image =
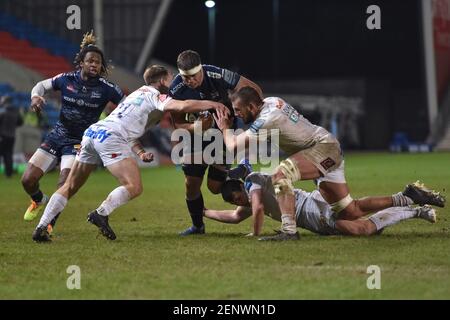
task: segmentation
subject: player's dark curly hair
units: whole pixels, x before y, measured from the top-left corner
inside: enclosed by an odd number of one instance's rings
[[[239,180],[235,179],[230,179],[223,183],[221,190],[222,197],[225,202],[227,202],[231,203],[233,199],[232,197],[232,193],[234,192],[238,192],[242,191],[243,182]]]
[[[105,58],[103,52],[100,48],[96,46],[96,38],[91,29],[91,33],[85,33],[82,41],[80,46],[80,50],[75,57],[74,64],[77,70],[81,69],[80,68],[80,64],[84,59],[88,52],[93,52],[98,53],[101,57],[101,61],[102,65],[100,73],[100,76],[105,77],[109,74],[108,73],[109,67]]]

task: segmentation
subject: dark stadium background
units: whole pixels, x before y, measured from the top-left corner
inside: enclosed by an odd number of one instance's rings
[[[421,20],[418,1],[361,1],[353,0],[339,1],[331,0],[319,1],[309,0],[305,1],[279,0],[278,29],[276,25],[272,0],[237,0],[217,1],[216,40],[215,56],[209,58],[207,9],[202,1],[186,0],[175,2],[169,14],[155,52],[159,59],[175,61],[178,53],[187,48],[201,51],[204,62],[230,67],[253,79],[269,83],[264,89],[268,89],[276,83],[304,79],[311,80],[332,79],[355,80],[359,85],[351,88],[328,88],[318,84],[302,90],[304,94],[328,93],[333,94],[358,94],[365,98],[366,113],[361,123],[363,148],[386,148],[394,132],[406,131],[412,140],[424,141],[428,133],[428,125],[422,57]],[[366,25],[366,7],[374,3],[381,7],[382,30],[367,30]],[[278,35],[273,31],[279,29]]]
[[[430,136],[430,124],[427,101],[421,0],[343,0],[301,0],[216,0],[215,42],[212,48],[209,36],[208,10],[203,0],[174,0],[162,25],[151,57],[175,67],[177,55],[184,49],[193,49],[200,53],[204,63],[215,64],[238,72],[259,83],[266,93],[279,95],[296,93],[305,95],[357,97],[361,99],[363,112],[356,122],[358,141],[350,144],[346,137],[338,136],[346,149],[387,150],[397,133],[405,133],[411,142],[426,143]],[[133,70],[142,48],[160,1],[154,0],[104,0],[105,51],[114,63]],[[3,1],[0,8],[77,44],[83,33],[91,29],[93,25],[92,1],[45,0]],[[82,30],[66,30],[65,23],[67,6],[74,3],[82,8]],[[370,30],[366,27],[367,7],[374,4],[381,8],[381,30]],[[304,114],[314,122],[320,123],[320,114],[305,109]]]

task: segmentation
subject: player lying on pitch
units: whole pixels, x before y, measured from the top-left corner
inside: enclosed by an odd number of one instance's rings
[[[355,236],[379,234],[385,228],[407,219],[418,218],[434,223],[436,222],[436,211],[428,205],[414,207],[406,205],[402,207],[391,207],[377,212],[366,219],[350,220],[336,219],[336,215],[329,204],[323,198],[318,189],[308,193],[300,189],[294,189],[295,199],[295,217],[297,226],[322,235],[351,235]],[[281,222],[281,212],[275,194],[270,175],[254,172],[247,177],[244,184],[241,180],[227,180],[222,189],[222,196],[225,201],[238,206],[235,210],[204,210],[204,216],[222,222],[236,224],[252,216],[253,220],[253,232],[248,236],[259,236],[262,230],[264,215]],[[411,184],[401,193],[415,203],[426,203],[433,197],[423,187],[416,184]],[[266,240],[266,236],[259,239]]]

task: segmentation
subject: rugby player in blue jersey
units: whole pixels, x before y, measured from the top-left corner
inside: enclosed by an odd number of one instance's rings
[[[258,85],[246,78],[234,72],[221,68],[215,66],[202,64],[200,56],[197,52],[191,50],[187,50],[179,54],[177,61],[177,65],[179,73],[174,79],[170,87],[170,96],[178,100],[210,100],[222,103],[228,107],[233,118],[233,112],[232,105],[228,96],[230,90],[238,90],[243,87],[248,86],[252,87],[262,96],[262,91]],[[182,168],[185,175],[186,201],[193,225],[179,234],[183,236],[194,234],[203,234],[205,231],[203,220],[203,213],[204,203],[201,191],[201,187],[204,175],[208,168],[207,185],[209,190],[214,194],[219,194],[222,186],[228,175],[233,178],[244,177],[251,169],[248,163],[242,164],[234,169],[234,173],[232,176],[228,171],[230,165],[224,164],[215,164],[211,165],[203,164],[190,164],[184,163]],[[186,121],[185,114],[172,114],[174,119],[174,124],[176,128],[183,128],[193,132],[194,128],[194,124]],[[208,130],[208,126],[214,125],[212,116],[202,119],[203,128]],[[204,148],[209,144],[204,142],[202,147]],[[236,121],[233,127],[236,128]]]
[[[55,126],[46,136],[43,142],[31,158],[27,168],[22,177],[22,184],[24,189],[31,198],[31,203],[24,215],[24,220],[29,221],[35,219],[49,199],[41,190],[39,186],[40,179],[59,162],[60,166],[60,175],[58,183],[58,187],[63,185],[68,176],[81,141],[84,130],[92,124],[97,122],[103,110],[108,103],[118,104],[124,96],[118,86],[106,80],[108,65],[103,53],[95,44],[95,38],[91,32],[84,35],[80,52],[76,55],[74,63],[76,67],[75,71],[58,75],[53,78],[44,80],[36,84],[31,93],[31,110],[40,114],[45,103],[44,95],[50,91],[61,91],[61,105],[62,103],[59,119]],[[56,217],[49,226],[50,233],[56,221]]]

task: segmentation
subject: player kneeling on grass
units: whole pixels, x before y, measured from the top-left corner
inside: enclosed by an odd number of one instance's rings
[[[423,219],[432,223],[436,223],[436,211],[428,205],[414,207],[407,205],[386,208],[372,215],[367,219],[350,220],[338,219],[332,209],[331,205],[326,202],[319,191],[306,192],[300,189],[294,189],[295,199],[295,210],[296,226],[321,235],[341,235],[366,236],[380,233],[383,229],[404,220],[415,218]],[[253,231],[248,236],[257,236],[261,234],[265,214],[276,221],[281,221],[281,212],[272,183],[270,175],[263,174],[254,172],[245,179],[245,184],[239,180],[227,180],[222,189],[222,196],[225,201],[239,206],[234,210],[225,210],[221,211],[204,209],[204,215],[209,218],[226,223],[238,223],[251,216],[253,217]],[[415,201],[404,194],[411,194],[411,189],[418,190],[412,185],[408,185],[404,191],[393,196],[398,198],[400,194],[413,202]]]
[[[142,193],[142,184],[139,169],[136,161],[132,154],[133,150],[143,162],[150,162],[154,159],[152,154],[144,150],[138,139],[148,128],[157,124],[161,119],[164,111],[195,112],[213,109],[228,112],[227,108],[219,102],[191,100],[181,101],[172,99],[166,95],[173,76],[168,70],[161,66],[154,65],[146,69],[143,76],[146,84],[128,96],[108,117],[90,126],[84,133],[80,151],[77,155],[67,181],[52,195],[40,221],[32,236],[33,240],[40,242],[50,240],[47,227],[54,217],[65,208],[69,199],[73,196],[86,181],[89,175],[101,161],[113,176],[117,178],[121,186],[114,189],[97,209],[88,214],[88,221],[98,227],[102,235],[111,240],[117,239],[108,222],[108,217],[114,210]]]

